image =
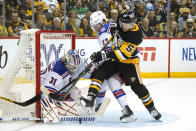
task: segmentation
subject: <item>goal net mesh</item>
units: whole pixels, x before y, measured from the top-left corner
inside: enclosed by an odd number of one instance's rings
[[[75,34],[72,32],[68,32],[64,31],[60,32],[50,31],[40,31],[36,29],[27,30],[21,31],[21,35],[16,52],[15,56],[9,64],[5,74],[3,76],[2,80],[0,80],[0,96],[19,102],[23,102],[28,100],[36,95],[40,93],[40,71],[47,67],[50,62],[64,55],[67,50],[72,48],[73,49],[75,45]],[[28,119],[40,117],[40,105],[39,101],[33,104],[26,107],[22,107],[18,105],[0,99],[0,118],[30,118]]]

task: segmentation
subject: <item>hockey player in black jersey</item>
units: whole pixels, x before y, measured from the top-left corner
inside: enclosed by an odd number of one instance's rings
[[[112,51],[106,51],[108,52],[102,51],[96,52],[91,55],[91,59],[97,62],[101,61],[105,61],[98,69],[93,75],[92,73],[91,85],[90,85],[87,97],[83,97],[80,99],[86,103],[86,107],[93,107],[95,99],[96,96],[101,87],[100,85],[103,83],[104,79],[106,79],[118,71],[121,71],[125,80],[125,86],[130,85],[135,94],[137,95],[152,116],[157,120],[161,119],[161,115],[157,110],[154,105],[154,103],[151,97],[147,88],[143,85],[141,77],[140,78],[139,60],[137,48],[140,44],[142,41],[142,33],[139,26],[134,22],[136,22],[136,18],[134,14],[134,11],[130,10],[124,10],[119,16],[117,22],[117,28],[114,35],[113,42],[113,47]]]

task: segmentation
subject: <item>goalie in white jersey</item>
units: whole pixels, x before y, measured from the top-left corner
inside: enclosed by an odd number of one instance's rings
[[[75,50],[69,50],[64,56],[56,60],[49,64],[47,68],[45,70],[41,71],[41,83],[42,87],[41,89],[43,93],[42,96],[41,104],[42,110],[42,116],[44,120],[45,123],[55,123],[59,122],[59,115],[64,116],[83,116],[87,115],[84,109],[80,106],[78,106],[77,102],[79,102],[79,97],[81,96],[80,91],[77,87],[74,87],[70,92],[66,98],[65,96],[65,101],[60,102],[52,100],[53,99],[48,98],[48,94],[57,92],[65,86],[72,80],[78,77],[78,76],[85,68],[86,67],[84,63],[80,58],[78,54]],[[63,96],[69,89],[72,85],[70,85],[58,94]],[[91,74],[89,72],[84,76],[82,77],[86,78],[89,78]]]

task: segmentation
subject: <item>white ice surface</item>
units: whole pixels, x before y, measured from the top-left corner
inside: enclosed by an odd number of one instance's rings
[[[155,121],[149,114],[135,94],[131,91],[130,87],[122,87],[127,93],[127,97],[128,103],[131,108],[134,112],[137,121],[129,123],[121,123],[119,119],[121,115],[121,110],[119,105],[111,94],[109,89],[107,92],[107,96],[112,98],[111,102],[103,117],[96,122],[86,123],[68,123],[50,124],[46,124],[30,122],[0,122],[0,131],[98,131],[102,130],[115,131],[125,131],[123,130],[130,131],[196,131],[196,79],[189,78],[185,79],[177,78],[179,79],[143,79],[144,84],[146,85],[154,101],[156,108],[161,112],[162,116],[161,121]],[[77,86],[82,87],[87,87],[89,82],[90,81],[83,80],[78,82]]]

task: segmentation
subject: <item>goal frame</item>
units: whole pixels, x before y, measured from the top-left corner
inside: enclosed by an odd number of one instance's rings
[[[35,58],[36,62],[35,60],[36,64],[36,95],[40,93],[41,93],[40,86],[41,88],[41,78],[40,74],[41,68],[40,69],[41,62],[41,58],[40,60],[41,54],[40,56],[41,52],[40,48],[41,44],[41,39],[40,35],[43,33],[65,33],[72,34],[71,41],[71,48],[74,49],[75,49],[75,32],[73,31],[58,31],[44,30],[40,30],[36,32],[35,37],[36,35],[35,41],[36,51],[40,53],[36,53]],[[41,104],[40,100],[36,102],[36,117],[39,118],[41,117]],[[37,47],[39,48],[36,48]]]

